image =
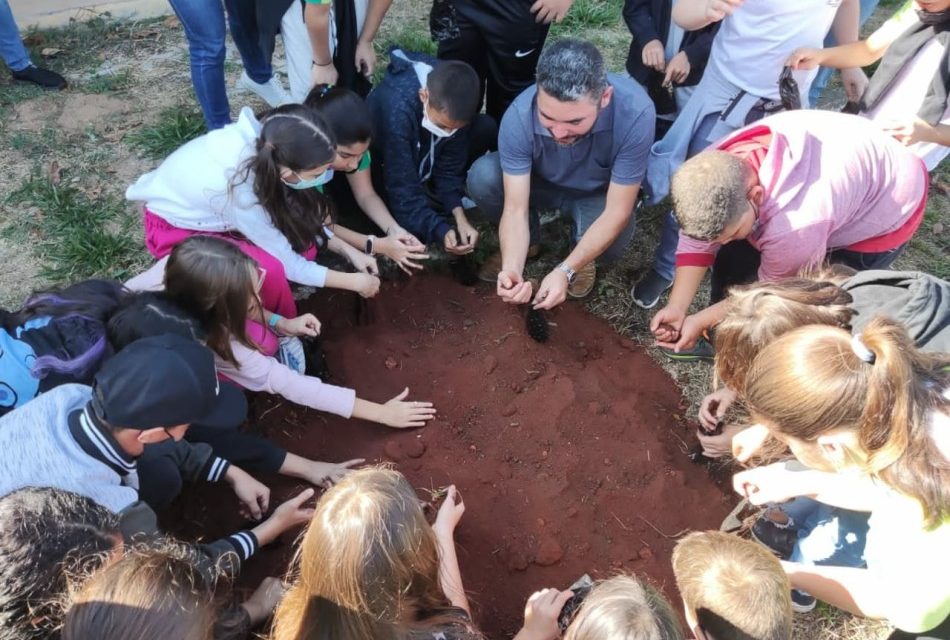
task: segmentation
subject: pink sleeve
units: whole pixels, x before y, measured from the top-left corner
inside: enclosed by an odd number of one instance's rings
[[[688,266],[711,267],[715,260],[715,257],[720,247],[718,243],[711,241],[700,241],[685,235],[680,231],[679,239],[676,251],[676,267]]]
[[[125,285],[130,291],[160,291],[164,289],[163,283],[165,267],[168,261],[168,255],[152,265],[149,269],[127,281]]]
[[[324,383],[318,378],[299,374],[282,364],[276,359],[249,348],[235,341],[231,341],[230,345],[238,362],[242,365],[238,368],[231,363],[215,357],[219,372],[248,390],[278,394],[295,403],[348,418],[352,415],[356,399],[355,390]]]
[[[761,261],[758,273],[758,281],[774,281],[782,278],[795,276],[804,269],[820,266],[828,250],[829,222],[823,221],[799,229],[784,231],[776,237],[760,244]]]

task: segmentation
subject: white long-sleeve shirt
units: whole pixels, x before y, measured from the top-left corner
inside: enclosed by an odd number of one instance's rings
[[[293,250],[289,241],[273,224],[269,214],[259,203],[253,191],[253,173],[239,183],[235,177],[243,163],[256,152],[256,143],[261,127],[250,109],[245,106],[236,122],[192,140],[175,151],[156,169],[140,177],[126,192],[127,200],[143,202],[149,211],[178,228],[209,232],[237,232],[279,260],[284,267],[288,280],[306,285],[320,287],[325,285],[327,268],[306,259]]]

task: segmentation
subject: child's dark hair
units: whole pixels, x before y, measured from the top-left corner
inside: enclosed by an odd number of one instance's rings
[[[427,86],[429,94],[429,104],[438,111],[444,111],[453,121],[469,123],[477,113],[481,97],[481,85],[477,74],[471,66],[461,61],[448,60],[438,62],[427,77]]]
[[[136,340],[147,337],[166,334],[174,334],[201,342],[205,341],[207,334],[195,316],[187,312],[178,304],[170,300],[165,293],[149,291],[139,293],[127,299],[109,319],[106,328],[109,342],[116,353]]]
[[[319,84],[312,89],[303,103],[317,112],[329,126],[335,137],[337,145],[348,145],[370,142],[373,137],[372,121],[370,111],[364,100],[352,90],[342,87],[323,84]]]
[[[57,638],[63,615],[61,602],[68,589],[70,577],[74,574],[90,574],[101,566],[110,552],[122,541],[118,516],[89,498],[61,489],[28,487],[0,497],[0,630],[0,636],[6,640],[36,640]]]
[[[7,332],[12,332],[30,320],[43,317],[50,317],[54,319],[76,319],[84,322],[90,333],[90,347],[82,353],[65,359],[53,354],[49,354],[36,358],[30,370],[35,378],[43,378],[51,372],[82,376],[92,371],[107,353],[107,343],[104,324],[117,307],[131,294],[116,280],[84,280],[60,290],[53,289],[38,292],[31,296],[19,310],[11,312],[0,311],[0,322]]]
[[[232,338],[249,348],[257,349],[247,335],[245,324],[249,314],[249,303],[256,295],[253,276],[258,264],[230,242],[216,237],[196,235],[188,238],[173,249],[166,267],[164,279],[166,292],[169,298],[199,320],[207,333],[207,346],[223,359],[238,365],[230,345]]]
[[[316,237],[322,234],[322,226],[332,213],[332,202],[316,189],[293,190],[282,183],[280,172],[282,166],[296,172],[305,171],[330,163],[335,158],[336,140],[326,122],[311,108],[298,104],[290,104],[273,109],[261,120],[261,130],[256,143],[256,152],[236,172],[230,189],[253,176],[253,190],[261,206],[268,212],[275,227],[288,239],[294,251],[302,252],[310,247]]]

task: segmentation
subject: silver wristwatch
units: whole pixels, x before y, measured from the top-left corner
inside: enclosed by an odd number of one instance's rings
[[[567,263],[563,262],[557,266],[557,270],[563,272],[567,277],[568,282],[570,285],[574,281],[576,274],[575,270],[570,267]]]

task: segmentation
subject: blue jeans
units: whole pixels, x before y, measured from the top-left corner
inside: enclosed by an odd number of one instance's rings
[[[828,82],[834,70],[826,67],[821,67],[812,84],[809,91],[808,99],[810,107],[815,108],[816,104]],[[874,12],[880,0],[860,0],[859,26],[863,26],[869,18]],[[829,32],[824,42],[824,48],[836,46],[836,42],[834,36]]]
[[[830,506],[806,497],[800,497],[769,508],[781,510],[790,517],[793,529],[798,530],[798,540],[790,556],[790,561],[811,565],[854,567],[861,568],[866,567],[864,555],[870,513],[853,511]]]
[[[23,45],[19,30],[7,0],[0,0],[0,55],[8,67],[13,71],[22,71],[32,64],[28,53]]]
[[[675,274],[675,256],[679,238],[679,227],[671,209],[666,215],[657,247],[655,251],[653,269],[664,278],[673,281]],[[707,138],[718,119],[719,113],[708,114],[699,125],[690,142],[687,154],[687,158],[693,157],[708,146]]]
[[[226,33],[225,22],[226,15],[232,38],[239,52],[247,74],[254,82],[267,83],[273,74],[270,61],[266,59],[258,42],[254,14],[233,0],[170,0],[170,4],[183,25],[189,48],[191,76],[196,96],[202,110],[208,130],[220,128],[231,122],[230,111],[225,82],[224,64],[226,51],[225,42]]]
[[[531,182],[529,218],[530,244],[534,245],[540,243],[540,218],[537,210],[558,210],[570,216],[573,222],[573,244],[578,240],[604,211],[606,204],[606,190],[587,193],[559,187],[533,176]],[[467,176],[467,189],[469,197],[474,200],[487,220],[497,225],[501,218],[504,202],[504,194],[500,161],[498,151],[480,157],[472,166]],[[598,259],[599,263],[609,263],[620,259],[633,238],[636,224],[635,215],[632,211],[629,222],[613,242]]]

